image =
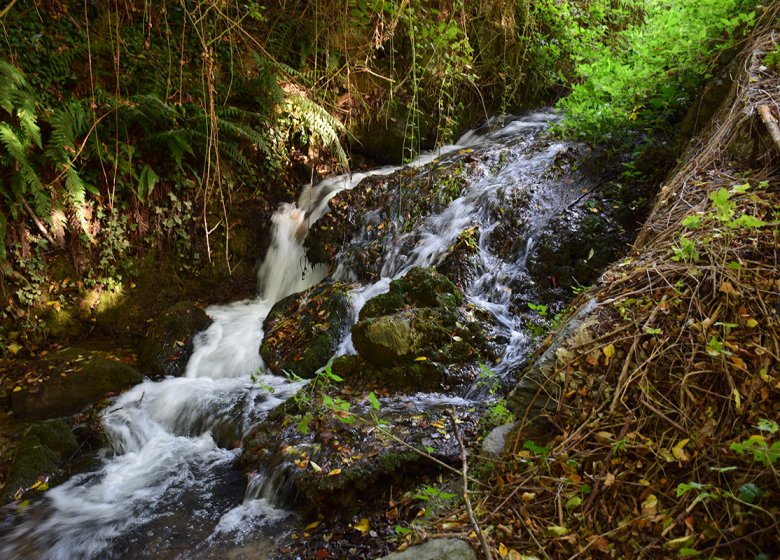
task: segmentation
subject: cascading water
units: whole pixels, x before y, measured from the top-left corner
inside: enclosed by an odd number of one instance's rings
[[[264,532],[257,527],[275,526],[274,533],[289,514],[260,499],[243,504],[243,478],[235,465],[242,435],[265,414],[298,390],[301,385],[273,375],[259,375],[254,382],[249,377],[264,368],[258,350],[262,337],[262,321],[275,302],[293,292],[306,289],[323,278],[323,270],[308,266],[301,244],[306,212],[314,219],[324,210],[323,192],[316,204],[298,208],[286,203],[273,217],[273,242],[259,273],[262,298],[207,309],[214,323],[198,336],[184,377],[144,382],[123,394],[101,418],[110,444],[98,470],[82,474],[47,492],[45,501],[33,507],[29,519],[8,533],[0,546],[3,558],[151,558],[189,556],[210,557],[212,542],[217,538],[222,556],[226,543],[243,541],[245,527],[252,527],[254,540]]]
[[[248,429],[301,386],[283,378],[263,374],[264,365],[259,355],[263,320],[275,302],[290,294],[307,289],[326,277],[325,267],[310,266],[302,244],[310,225],[326,213],[328,200],[340,190],[353,187],[368,175],[389,174],[397,169],[388,167],[361,174],[333,178],[305,189],[296,205],[284,204],[273,217],[273,240],[258,275],[260,298],[207,309],[214,323],[198,337],[184,377],[142,383],[122,395],[102,416],[110,444],[96,469],[76,476],[50,491],[24,514],[8,513],[14,524],[0,539],[0,555],[4,558],[197,558],[224,557],[229,546],[252,547],[253,555],[261,559],[290,514],[263,499],[242,499],[245,482],[236,464],[239,442]],[[510,280],[523,272],[524,261],[505,262],[491,253],[489,241],[494,225],[487,209],[494,201],[497,192],[538,172],[566,147],[559,143],[524,151],[523,147],[555,117],[549,113],[537,113],[485,134],[468,133],[456,145],[444,147],[438,155],[477,145],[518,146],[516,161],[498,173],[476,180],[442,212],[427,218],[416,235],[394,238],[384,251],[381,280],[352,292],[355,314],[369,298],[387,290],[391,279],[404,275],[413,267],[435,265],[463,230],[476,222],[480,224],[478,276],[464,289],[472,302],[491,313],[507,344],[500,368],[506,370],[524,351],[525,336],[512,313]],[[338,262],[333,276],[349,279],[353,274],[349,262]],[[535,199],[542,215],[556,203],[541,195]],[[348,335],[338,353],[353,352]],[[431,154],[414,163],[417,167],[434,160]],[[532,244],[533,223],[526,243]],[[249,378],[259,374],[258,384]]]

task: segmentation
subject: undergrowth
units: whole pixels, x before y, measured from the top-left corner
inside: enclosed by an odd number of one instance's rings
[[[686,113],[693,97],[723,62],[722,54],[737,45],[751,27],[755,16],[752,11],[754,0],[695,0],[684,2],[671,2],[667,0],[651,0],[641,3],[645,16],[610,39],[612,44],[584,50],[577,62],[575,72],[582,83],[575,84],[571,92],[558,103],[566,116],[559,130],[563,134],[590,139],[617,141],[625,134],[665,132]]]
[[[780,551],[778,524],[780,446],[777,405],[780,382],[780,279],[777,266],[778,232],[780,228],[780,185],[777,178],[778,148],[767,132],[750,138],[744,132],[764,124],[754,121],[757,107],[774,102],[780,76],[755,55],[777,48],[771,29],[778,7],[763,15],[763,24],[739,59],[745,63],[711,128],[692,148],[684,163],[664,187],[630,257],[612,267],[588,294],[600,302],[573,337],[559,340],[553,371],[541,380],[537,398],[557,401],[547,418],[554,430],[546,434],[529,429],[533,418],[522,418],[501,459],[486,478],[491,490],[480,494],[477,515],[495,557],[513,558],[643,557],[648,558],[774,558]],[[459,511],[434,525],[438,530],[464,514]]]

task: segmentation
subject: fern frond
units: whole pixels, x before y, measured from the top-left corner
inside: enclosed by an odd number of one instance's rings
[[[268,150],[268,140],[265,135],[249,126],[236,122],[229,121],[224,119],[218,119],[217,123],[221,134],[225,133],[237,139],[248,141],[264,151]]]
[[[82,104],[74,100],[55,111],[48,121],[52,129],[48,145],[45,153],[50,159],[59,164],[71,164],[71,154],[75,154],[75,148],[78,137],[86,133],[88,129],[88,115]]]
[[[249,171],[253,170],[254,166],[252,162],[243,152],[238,145],[232,142],[228,142],[220,141],[219,150],[224,157],[229,159],[233,166]]]
[[[334,154],[343,170],[349,168],[348,159],[340,140],[340,135],[346,132],[344,125],[335,117],[318,104],[301,95],[291,95],[286,98],[286,109],[292,116],[297,117],[308,130],[309,134],[319,138],[322,144]]]
[[[186,155],[194,156],[194,151],[187,134],[184,130],[169,130],[151,134],[149,137],[149,144],[160,144],[165,146],[178,167],[182,168],[184,157]]]
[[[2,144],[10,155],[13,161],[19,163],[27,161],[26,147],[16,132],[8,123],[0,122],[0,144]]]
[[[115,106],[120,115],[120,119],[124,127],[128,129],[135,125],[139,127],[148,134],[164,128],[169,129],[175,127],[181,115],[176,107],[167,103],[156,94],[144,94],[131,97],[125,100],[114,100]]]

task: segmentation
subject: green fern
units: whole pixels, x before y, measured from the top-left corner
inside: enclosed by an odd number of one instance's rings
[[[323,146],[329,149],[336,157],[341,167],[345,170],[349,168],[348,157],[341,144],[340,135],[346,132],[344,125],[335,117],[326,111],[323,107],[311,100],[301,95],[291,95],[287,97],[285,107],[288,113],[302,125],[306,134],[320,140]]]
[[[42,142],[36,114],[37,99],[22,73],[13,66],[0,60],[0,106],[12,117],[16,117],[20,131],[31,140],[34,145],[40,148]]]
[[[30,158],[42,144],[40,129],[37,120],[37,99],[22,73],[10,64],[0,60],[0,140],[0,192],[6,201],[12,217],[17,218],[25,202],[32,201],[35,214],[47,221],[50,213],[50,199]]]
[[[82,103],[73,99],[54,112],[48,121],[51,131],[46,148],[46,156],[57,172],[63,174],[66,197],[73,209],[83,232],[89,232],[86,216],[86,191],[97,193],[97,189],[86,183],[78,171],[79,165],[77,147],[81,138],[89,131],[89,116]]]
[[[184,159],[186,155],[194,156],[194,151],[186,131],[181,129],[173,129],[149,134],[148,139],[149,143],[159,145],[165,147],[178,168],[182,168],[184,164]]]

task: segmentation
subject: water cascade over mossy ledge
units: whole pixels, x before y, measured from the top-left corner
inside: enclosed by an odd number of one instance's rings
[[[194,349],[183,377],[144,382],[123,395],[101,415],[109,442],[99,466],[52,490],[26,512],[15,513],[14,526],[3,534],[0,544],[7,557],[20,557],[33,549],[53,557],[118,557],[137,546],[141,533],[154,557],[179,558],[183,544],[172,534],[184,530],[196,538],[195,557],[209,557],[218,549],[266,548],[300,521],[286,508],[295,507],[304,515],[326,514],[344,520],[402,488],[459,466],[461,454],[448,426],[451,413],[464,437],[471,438],[493,395],[512,382],[534,342],[533,327],[550,319],[571,295],[571,287],[595,281],[602,265],[620,255],[636,223],[614,223],[621,203],[608,195],[618,164],[584,144],[554,141],[543,134],[555,114],[543,112],[492,122],[440,153],[400,170],[384,169],[361,176],[335,178],[305,190],[296,204],[284,205],[273,217],[274,237],[259,273],[260,298],[206,309],[212,324],[194,338]],[[198,318],[198,312],[182,304],[170,312]],[[238,459],[250,477],[245,497],[238,464]],[[287,373],[314,378],[307,384],[278,375]],[[555,254],[566,254],[566,262],[548,263]],[[453,248],[469,247],[461,260]],[[380,536],[390,539],[387,519]],[[387,552],[386,542],[371,553]]]

